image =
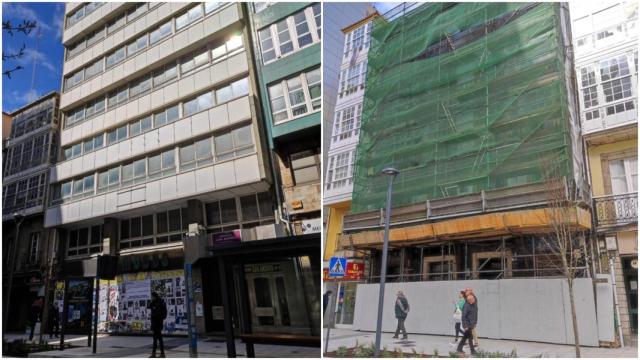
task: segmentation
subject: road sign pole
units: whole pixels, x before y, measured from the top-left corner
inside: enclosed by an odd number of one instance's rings
[[[187,310],[188,330],[189,340],[190,338],[189,347],[189,356],[193,358],[198,358],[197,349],[197,340],[196,321],[195,317],[193,284],[192,273],[192,264],[185,261],[185,274],[186,296]]]

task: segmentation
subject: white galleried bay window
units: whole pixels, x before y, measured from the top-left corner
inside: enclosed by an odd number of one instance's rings
[[[373,22],[368,22],[370,23],[365,24],[346,35],[346,38],[344,50],[344,57],[345,59],[352,55],[358,56],[357,54],[369,48],[370,43],[371,31],[373,26]]]
[[[355,149],[350,151],[338,154],[329,158],[329,163],[327,169],[326,186],[326,190],[330,190],[340,188],[353,183],[353,171],[355,159]]]
[[[340,76],[340,80],[339,97],[342,98],[357,92],[360,90],[364,90],[366,80],[367,64],[367,60],[356,64],[342,71]]]
[[[320,27],[321,19],[320,4],[315,4],[300,11],[265,28],[261,29],[258,33],[262,56],[263,63],[267,64],[320,41]]]
[[[332,138],[332,142],[336,142],[342,140],[350,138],[353,136],[358,137],[362,110],[362,104],[357,104],[337,112],[336,113],[336,118],[334,122],[334,129]]]
[[[280,123],[320,110],[321,106],[320,100],[321,92],[321,87],[320,68],[304,72],[294,77],[279,82],[269,86],[269,95],[274,124]]]

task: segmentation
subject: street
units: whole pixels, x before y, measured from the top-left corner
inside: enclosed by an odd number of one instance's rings
[[[491,352],[499,351],[507,354],[515,349],[518,357],[552,357],[573,358],[575,355],[573,346],[533,342],[506,340],[496,340],[480,338],[480,350]],[[453,336],[418,335],[409,333],[408,340],[404,341],[392,338],[393,333],[382,333],[381,347],[391,351],[399,347],[405,352],[411,353],[413,348],[418,353],[433,354],[435,349],[440,356],[447,356],[450,351],[456,351],[455,347],[449,343],[453,340]],[[353,347],[357,344],[368,346],[374,342],[375,332],[364,332],[345,329],[331,329],[328,351],[336,351],[340,346]],[[638,352],[636,343],[635,347],[615,348],[616,349],[588,347],[581,347],[582,357],[589,358],[637,358]],[[469,351],[466,346],[465,351],[468,355]],[[323,334],[327,334],[325,328]]]
[[[84,358],[88,357],[109,358],[136,357],[136,358],[147,357],[151,354],[151,348],[152,340],[151,336],[112,336],[105,334],[99,334],[98,339],[97,353],[93,355],[91,347],[87,347],[87,337],[69,335],[65,336],[65,343],[77,346],[63,351],[57,350],[30,354],[29,357],[52,358]],[[281,358],[293,357],[298,358],[319,358],[319,348],[270,345],[262,345],[254,344],[256,357]],[[226,358],[226,344],[221,340],[207,338],[198,341],[198,352],[200,358]],[[164,337],[166,358],[184,358],[189,357],[188,337]],[[246,357],[244,344],[236,339],[236,346],[238,357]],[[26,339],[24,334],[7,334],[6,338],[9,342],[19,338]],[[58,345],[60,339],[53,339],[47,342]]]

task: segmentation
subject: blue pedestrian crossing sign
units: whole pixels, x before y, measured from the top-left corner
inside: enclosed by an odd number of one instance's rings
[[[329,276],[332,277],[336,277],[345,276],[346,269],[347,259],[343,257],[331,257],[329,265]]]

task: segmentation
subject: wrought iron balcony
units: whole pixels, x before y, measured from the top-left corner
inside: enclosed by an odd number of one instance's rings
[[[596,227],[623,225],[633,223],[637,223],[638,196],[637,192],[623,194],[598,197],[593,197],[595,213]]]

